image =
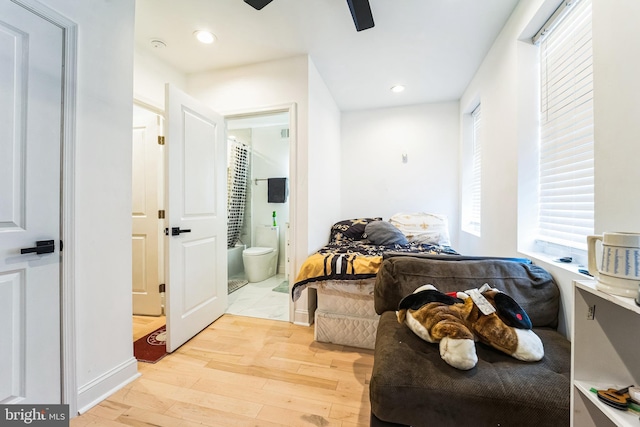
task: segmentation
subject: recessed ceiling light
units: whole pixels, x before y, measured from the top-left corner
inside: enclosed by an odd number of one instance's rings
[[[396,85],[391,87],[391,91],[395,93],[399,93],[405,90],[405,86],[401,85]]]
[[[206,44],[210,44],[214,42],[216,39],[215,35],[208,31],[203,30],[199,30],[194,32],[194,36],[202,43]]]

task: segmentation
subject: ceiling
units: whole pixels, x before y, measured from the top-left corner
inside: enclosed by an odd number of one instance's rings
[[[138,49],[150,51],[160,59],[186,74],[234,67],[304,54],[309,54],[341,111],[458,100],[519,0],[369,0],[376,27],[360,32],[356,31],[346,0],[274,0],[259,12],[240,0],[136,0],[136,44]],[[199,43],[192,34],[199,29],[209,30],[216,35],[217,41],[209,46]],[[407,87],[403,93],[392,93],[389,89],[398,83]],[[152,47],[152,39],[162,40],[167,46],[159,49]]]

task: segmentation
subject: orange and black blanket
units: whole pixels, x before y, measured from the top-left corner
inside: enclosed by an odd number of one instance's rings
[[[386,246],[374,245],[365,239],[357,241],[350,241],[334,242],[323,247],[318,251],[307,258],[301,267],[292,289],[292,297],[295,302],[307,286],[316,282],[330,280],[357,280],[375,277],[382,262],[385,252],[394,252],[424,254],[458,254],[454,250],[447,246],[411,243],[407,245],[392,245]]]

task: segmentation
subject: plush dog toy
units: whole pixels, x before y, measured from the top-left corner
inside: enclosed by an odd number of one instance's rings
[[[454,296],[437,291],[433,285],[426,285],[419,288],[400,302],[397,316],[399,323],[404,323],[417,335],[426,341],[439,344],[441,358],[452,366],[462,370],[472,369],[477,363],[475,344],[476,339],[518,359],[525,361],[538,361],[545,355],[541,339],[531,330],[532,324],[527,314],[512,298],[485,283],[481,288],[458,293]]]

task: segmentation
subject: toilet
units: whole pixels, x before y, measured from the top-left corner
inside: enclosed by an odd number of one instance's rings
[[[254,246],[246,249],[242,253],[244,268],[247,280],[252,283],[263,281],[275,275],[277,270],[278,251],[279,239],[279,228],[276,226],[260,226],[255,229],[254,240]]]

